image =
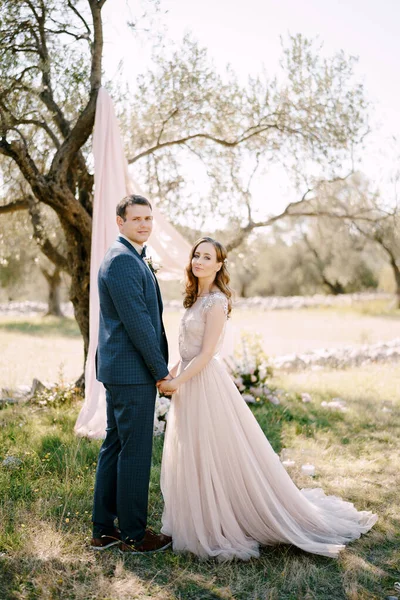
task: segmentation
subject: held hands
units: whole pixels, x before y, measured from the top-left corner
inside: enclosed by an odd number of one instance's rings
[[[172,378],[171,374],[170,374],[165,378],[156,382],[156,385],[159,391],[167,396],[171,396],[174,392],[175,393],[178,387],[176,384],[175,379]]]
[[[157,386],[160,392],[168,396],[170,396],[174,393],[176,392],[178,386],[176,384],[174,379],[173,379],[169,381],[163,380],[159,383],[161,384]]]

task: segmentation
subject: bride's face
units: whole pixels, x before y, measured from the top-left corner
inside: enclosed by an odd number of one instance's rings
[[[208,242],[203,242],[198,245],[193,255],[191,263],[192,263],[192,273],[199,278],[215,278],[216,273],[220,270],[222,263],[217,261],[217,257],[215,248],[213,244]]]

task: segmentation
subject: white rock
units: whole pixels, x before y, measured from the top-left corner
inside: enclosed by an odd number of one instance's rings
[[[315,475],[315,466],[309,463],[305,463],[307,464],[303,464],[301,467],[302,472],[306,475],[313,476]]]
[[[1,465],[6,468],[12,469],[16,469],[22,465],[22,460],[17,457],[12,456],[8,456],[2,461]]]

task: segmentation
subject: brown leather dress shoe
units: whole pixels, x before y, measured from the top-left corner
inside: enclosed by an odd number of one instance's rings
[[[162,551],[168,548],[172,543],[172,538],[163,534],[157,534],[150,529],[146,529],[144,538],[139,542],[132,541],[131,543],[125,542],[120,542],[118,549],[123,554],[148,554]]]
[[[121,539],[120,530],[115,529],[113,533],[109,535],[103,535],[98,538],[92,538],[90,544],[90,548],[97,551],[102,551],[112,547],[119,543]]]

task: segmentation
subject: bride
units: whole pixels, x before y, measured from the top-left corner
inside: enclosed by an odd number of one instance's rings
[[[172,537],[174,552],[189,551],[201,557],[216,557],[222,560],[237,558],[245,560],[259,556],[259,545],[292,544],[308,552],[335,558],[346,543],[359,537],[370,529],[378,518],[370,512],[358,512],[354,505],[334,496],[326,496],[321,489],[297,489],[217,355],[223,340],[226,321],[231,311],[231,294],[225,248],[218,242],[206,236],[195,242],[186,271],[187,279],[184,303],[186,310],[181,323],[179,341],[181,360],[171,372],[174,379],[159,386],[163,393],[174,393],[168,418],[162,462],[161,487],[165,503],[162,521],[162,533]]]

